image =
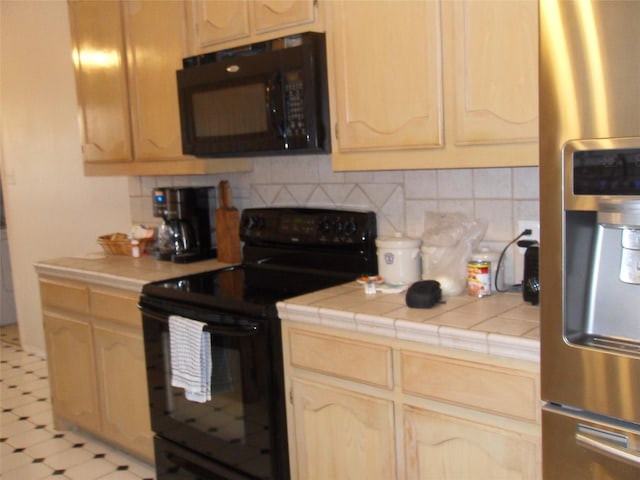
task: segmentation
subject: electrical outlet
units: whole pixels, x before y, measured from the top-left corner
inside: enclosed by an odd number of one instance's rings
[[[530,235],[521,237],[520,240],[533,240],[540,241],[540,225],[539,221],[533,220],[519,220],[516,236],[526,229],[530,229],[533,233]],[[520,283],[524,277],[524,255],[527,249],[522,247],[517,247],[514,257],[515,275],[515,283]]]
[[[517,234],[519,234],[526,229],[530,229],[533,233],[530,235],[521,237],[521,240],[531,240],[540,241],[540,225],[539,221],[531,220],[519,220]],[[524,255],[526,249],[518,246],[519,254]]]

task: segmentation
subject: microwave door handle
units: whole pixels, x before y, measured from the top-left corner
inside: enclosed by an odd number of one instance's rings
[[[284,95],[282,83],[282,79],[280,73],[275,73],[269,82],[267,89],[267,95],[268,103],[267,107],[272,127],[276,132],[280,138],[286,138],[284,115]]]

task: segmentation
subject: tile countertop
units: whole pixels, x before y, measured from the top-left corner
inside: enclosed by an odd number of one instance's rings
[[[540,350],[539,332],[540,308],[524,302],[520,293],[501,293],[481,298],[464,295],[445,298],[445,303],[429,309],[407,308],[405,301],[405,293],[387,293],[365,294],[363,287],[354,282],[297,297],[278,303],[278,311],[281,318],[289,320],[366,333],[382,336],[534,362],[539,362]]]
[[[346,284],[279,302],[277,308],[282,319],[321,325],[393,338],[535,362],[539,362],[539,307],[525,303],[520,293],[503,293],[480,298],[463,295],[445,298],[445,303],[430,309],[414,309],[406,306],[404,293],[387,293],[365,294],[363,287],[354,281]],[[222,268],[230,265],[213,259],[184,264],[160,261],[148,256],[137,258],[115,255],[89,254],[82,257],[63,257],[36,262],[35,267],[38,274],[45,274],[139,292],[144,283]]]
[[[36,271],[40,274],[47,274],[70,279],[95,283],[106,286],[139,292],[144,284],[155,281],[223,268],[231,264],[212,259],[183,264],[157,260],[151,256],[144,256],[137,258],[121,255],[106,255],[98,253],[79,257],[63,257],[40,261],[35,264]]]

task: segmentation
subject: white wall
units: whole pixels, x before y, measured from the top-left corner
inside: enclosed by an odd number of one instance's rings
[[[79,254],[99,250],[95,238],[101,234],[128,229],[131,222],[127,178],[88,178],[83,175],[68,18],[66,1],[1,0],[0,5],[0,86],[1,130],[0,159],[19,326],[23,348],[43,354],[45,349],[37,279],[33,264],[40,259]]]

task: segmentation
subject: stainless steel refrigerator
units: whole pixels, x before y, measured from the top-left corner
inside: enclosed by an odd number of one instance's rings
[[[540,272],[543,469],[544,479],[640,479],[640,0],[592,1],[540,1],[540,180],[541,227]]]

